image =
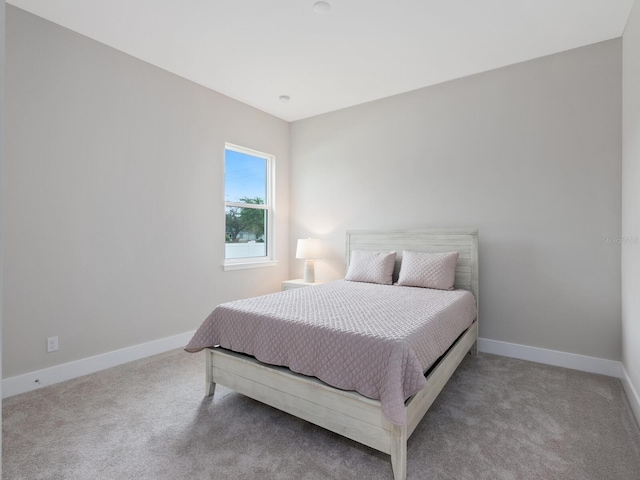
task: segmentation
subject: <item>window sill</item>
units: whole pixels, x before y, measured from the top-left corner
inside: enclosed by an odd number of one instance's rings
[[[276,266],[278,262],[274,260],[265,260],[261,261],[251,261],[232,263],[223,263],[223,270],[226,271],[245,269],[254,268],[269,267]]]

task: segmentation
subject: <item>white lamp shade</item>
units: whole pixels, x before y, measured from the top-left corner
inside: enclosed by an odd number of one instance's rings
[[[322,247],[320,239],[313,239],[309,238],[307,239],[299,239],[297,243],[296,258],[301,259],[317,259],[322,258]]]

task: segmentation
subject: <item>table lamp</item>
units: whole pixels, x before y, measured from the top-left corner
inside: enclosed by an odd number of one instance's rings
[[[299,239],[297,243],[296,258],[305,260],[304,277],[303,281],[306,283],[314,283],[315,281],[314,259],[318,259],[322,257],[322,247],[320,239],[313,239],[309,238],[307,239]]]

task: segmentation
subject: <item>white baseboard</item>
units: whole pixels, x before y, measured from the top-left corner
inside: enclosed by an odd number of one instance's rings
[[[136,360],[185,346],[196,331],[192,331],[83,359],[9,378],[2,380],[2,397],[5,398],[78,377]],[[528,346],[487,339],[479,338],[478,351],[515,358],[615,377],[621,378],[636,417],[640,419],[640,406],[637,393],[628,378],[621,362]]]
[[[640,397],[630,378],[623,364],[621,370],[621,380],[629,402],[632,410],[635,416],[638,425],[640,425]]]
[[[12,377],[2,380],[2,398],[5,398],[78,377],[136,360],[185,346],[196,331],[192,331],[110,352],[32,372]]]
[[[478,343],[478,350],[482,352],[515,358],[545,364],[573,369],[577,370],[620,378],[622,370],[622,362],[552,350],[487,339],[479,338]]]

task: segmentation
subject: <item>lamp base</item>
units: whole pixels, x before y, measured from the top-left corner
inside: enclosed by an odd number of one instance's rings
[[[304,276],[303,281],[306,283],[314,283],[315,281],[315,274],[314,261],[312,260],[305,260],[304,272]]]

